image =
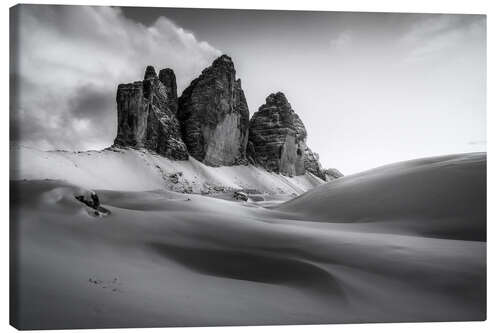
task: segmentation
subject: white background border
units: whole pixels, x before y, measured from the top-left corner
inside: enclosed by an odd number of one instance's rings
[[[488,164],[488,298],[487,322],[431,323],[375,324],[327,325],[303,326],[221,327],[204,328],[129,329],[125,332],[155,332],[161,331],[190,333],[195,332],[250,332],[256,330],[273,333],[310,331],[319,332],[367,332],[373,333],[408,332],[473,332],[477,331],[500,332],[499,289],[500,280],[499,267],[499,216],[500,194],[498,189],[500,169],[499,147],[500,127],[500,111],[499,98],[500,94],[499,69],[500,18],[499,1],[491,0],[416,0],[412,1],[390,0],[340,0],[332,1],[310,0],[306,1],[288,0],[251,0],[237,2],[228,0],[211,0],[153,1],[149,0],[91,1],[57,1],[50,0],[51,4],[137,6],[218,8],[312,10],[384,12],[464,13],[469,14],[487,14],[488,98],[487,130]],[[8,252],[9,196],[8,192],[9,146],[8,139],[9,123],[9,83],[8,79],[9,69],[9,14],[8,7],[15,5],[16,1],[4,1],[1,10],[2,40],[1,85],[2,105],[0,112],[1,160],[0,211],[1,239],[0,243],[1,273],[0,327],[11,333],[14,329],[8,326],[9,318],[9,297]],[[42,1],[29,1],[29,3],[45,3]],[[105,332],[124,332],[112,329]]]

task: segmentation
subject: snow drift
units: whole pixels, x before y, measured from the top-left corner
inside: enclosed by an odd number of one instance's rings
[[[277,207],[278,210],[318,221],[333,222],[383,222],[388,226],[391,221],[394,229],[409,230],[429,236],[486,241],[486,153],[474,153],[472,154],[453,155],[413,160],[382,167],[354,175],[343,177],[313,189],[302,195]]]

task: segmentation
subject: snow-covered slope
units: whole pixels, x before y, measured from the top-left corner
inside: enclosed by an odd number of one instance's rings
[[[17,261],[11,294],[19,311],[14,313],[18,329],[100,328],[125,327],[303,324],[366,322],[484,320],[486,311],[486,242],[434,238],[394,233],[394,228],[381,228],[379,223],[327,223],[293,219],[280,211],[260,208],[241,202],[232,202],[199,195],[176,193],[164,190],[148,191],[97,191],[103,206],[112,213],[104,217],[94,217],[89,208],[74,198],[83,190],[67,183],[55,180],[11,181],[11,229],[14,233],[11,250]],[[426,225],[432,220],[420,220]]]
[[[71,183],[57,180],[11,181],[10,205],[11,219],[11,253],[16,260],[11,295],[14,306],[13,322],[23,329],[300,324],[419,321],[455,321],[486,320],[486,264],[485,215],[486,211],[485,154],[456,155],[405,162],[342,178],[318,187],[274,209],[265,209],[259,203],[222,200],[213,197],[162,190],[97,190],[106,187],[155,187],[164,181],[158,167],[166,173],[181,169],[188,179],[223,182],[228,185],[291,189],[305,185],[293,179],[267,173],[253,167],[209,168],[194,161],[173,162],[139,151],[68,153],[44,153],[22,149],[17,151],[19,169],[12,170],[24,176],[71,179]],[[101,205],[109,214],[99,215],[75,197],[87,192],[89,187],[96,189]],[[74,183],[93,185],[82,188]]]
[[[20,146],[11,146],[11,180],[58,179],[87,188],[132,191],[139,191],[161,189],[167,189],[182,192],[204,193],[219,187],[239,189],[254,189],[264,193],[275,194],[300,194],[325,182],[311,174],[307,174],[302,176],[290,177],[268,172],[261,168],[253,166],[209,167],[192,158],[187,161],[173,161],[145,150],[125,149],[108,149],[101,151],[72,152],[64,151],[52,151],[48,152]]]
[[[377,225],[378,230],[398,229],[428,236],[485,241],[486,237],[486,153],[471,153],[464,154],[433,157],[397,163],[338,179],[317,187],[306,193],[277,207],[279,211],[291,213],[311,220],[329,222],[367,222],[372,225],[383,220],[384,226]]]

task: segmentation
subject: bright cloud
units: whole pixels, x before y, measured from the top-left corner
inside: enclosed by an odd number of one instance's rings
[[[221,52],[205,42],[198,40],[195,35],[177,26],[171,21],[162,17],[149,27],[126,18],[119,8],[76,6],[52,6],[22,5],[17,12],[17,30],[13,32],[14,41],[13,54],[14,63],[11,69],[12,98],[11,109],[11,138],[20,143],[45,149],[79,149],[102,148],[110,145],[116,132],[116,108],[115,101],[116,87],[119,83],[140,80],[147,65],[153,64],[157,69],[168,67],[174,69],[181,90]]]

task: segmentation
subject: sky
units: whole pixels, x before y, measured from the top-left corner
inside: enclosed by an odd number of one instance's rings
[[[179,93],[219,55],[228,54],[235,64],[236,74],[241,79],[251,115],[258,110],[270,93],[282,91],[306,126],[309,147],[319,154],[323,168],[335,167],[347,175],[394,162],[429,156],[486,150],[486,17],[482,15],[466,15],[230,10],[23,5],[12,11],[11,68],[11,140],[30,147],[75,150],[100,149],[110,146],[116,134],[116,88],[118,84],[142,79],[145,67],[150,64],[159,69],[169,67],[176,72]]]

